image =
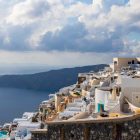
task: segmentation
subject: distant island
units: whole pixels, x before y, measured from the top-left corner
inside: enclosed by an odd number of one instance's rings
[[[77,76],[79,72],[80,73],[92,71],[96,72],[100,70],[100,69],[104,69],[104,67],[109,66],[105,64],[101,64],[99,65],[95,65],[79,67],[71,68],[67,68],[56,70],[51,70],[47,72],[43,72],[34,74],[18,75],[4,75],[0,77],[0,87],[25,89],[37,90],[41,91],[45,91],[54,92],[60,89],[60,88],[74,84],[77,80]]]

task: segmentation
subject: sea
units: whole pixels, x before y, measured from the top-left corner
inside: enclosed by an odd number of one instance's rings
[[[36,91],[30,90],[21,89],[11,88],[0,88],[0,125],[3,125],[4,123],[8,123],[13,121],[14,118],[20,118],[24,112],[37,112],[39,108],[39,104],[43,101],[47,99],[48,99],[49,92]]]

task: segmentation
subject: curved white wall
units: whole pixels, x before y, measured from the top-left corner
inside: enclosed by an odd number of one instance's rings
[[[108,100],[108,97],[110,92],[109,91],[105,91],[98,89],[96,89],[95,92],[95,112],[98,112],[98,104],[103,104],[105,106]]]

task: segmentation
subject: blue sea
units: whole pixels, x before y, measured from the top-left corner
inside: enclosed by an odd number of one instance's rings
[[[24,112],[33,111],[38,111],[38,108],[41,101],[48,99],[48,94],[50,93],[46,92],[36,91],[20,89],[6,88],[0,88],[0,125],[2,125],[6,122],[11,122],[14,118],[21,117]]]

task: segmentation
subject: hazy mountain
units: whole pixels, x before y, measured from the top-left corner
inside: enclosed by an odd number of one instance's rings
[[[108,65],[102,64],[99,65],[87,66],[71,68],[67,68],[56,70],[52,70],[47,72],[43,72],[34,74],[22,75],[4,75],[0,77],[0,87],[15,88],[30,89],[34,90],[51,91],[56,91],[63,87],[76,83],[78,74],[79,73],[93,71],[97,71],[104,68],[104,67]]]

